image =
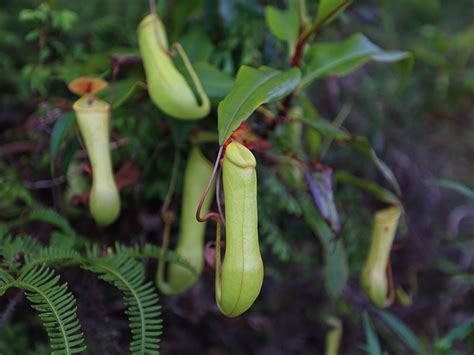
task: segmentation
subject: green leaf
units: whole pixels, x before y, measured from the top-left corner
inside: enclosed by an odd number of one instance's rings
[[[194,65],[194,69],[200,80],[203,87],[211,102],[216,103],[222,100],[230,91],[234,85],[234,81],[233,77],[227,74],[220,70],[216,67],[206,62],[199,62]]]
[[[308,63],[306,72],[301,82],[301,87],[305,87],[312,81],[329,75],[342,76],[346,75],[357,69],[364,64],[371,60],[390,63],[395,62],[399,62],[399,67],[404,78],[409,74],[413,65],[413,57],[410,52],[400,51],[385,51],[373,43],[362,34],[356,33],[351,36],[343,42],[333,43],[319,43],[310,47],[307,52],[306,59]]]
[[[39,37],[40,32],[38,28],[35,28],[26,34],[24,38],[25,40],[25,41],[29,42],[35,40]]]
[[[325,287],[329,295],[333,299],[338,298],[348,279],[348,264],[345,250],[342,239],[335,240],[333,233],[314,207],[312,202],[305,196],[300,198],[301,207],[306,224],[312,229],[314,234],[318,237],[323,247],[325,259]]]
[[[172,32],[168,32],[168,37],[171,42],[180,37],[186,26],[190,22],[188,21],[198,15],[202,11],[203,7],[203,0],[196,0],[192,1],[178,1],[172,4],[166,2],[170,7],[168,11],[170,11],[172,27]],[[206,21],[211,21],[212,19],[206,17]],[[158,1],[158,6],[163,2]]]
[[[170,129],[173,142],[176,147],[182,147],[187,141],[188,137],[191,132],[192,128],[195,127],[195,123],[191,121],[177,120],[170,117],[166,117],[165,119]]]
[[[436,186],[447,189],[452,190],[461,194],[469,198],[474,200],[474,190],[469,188],[466,186],[462,184],[455,181],[444,179],[430,179],[426,181],[426,185]]]
[[[376,167],[390,184],[398,196],[402,194],[397,180],[393,173],[386,163],[379,159],[371,145],[366,137],[354,137],[356,138],[350,141],[349,140],[349,144],[373,162]]]
[[[112,106],[113,110],[118,108],[124,104],[129,100],[137,93],[141,91],[145,91],[147,87],[145,83],[141,81],[136,81],[131,85],[128,83],[126,83],[128,90],[125,92],[119,92],[118,91],[117,83],[115,89],[117,92],[114,92],[114,87],[112,86],[111,90],[117,95],[117,93],[120,95],[117,99],[113,101]],[[121,89],[124,90],[123,86]]]
[[[265,6],[265,16],[266,22],[271,31],[278,39],[283,40],[288,42],[290,49],[290,54],[294,51],[298,38],[300,24],[299,23],[298,10],[296,6],[292,6],[287,10],[280,10],[273,6]]]
[[[63,174],[66,174],[69,166],[74,157],[74,155],[81,147],[81,145],[77,136],[77,135],[72,137],[72,139],[68,142],[63,150],[62,156],[61,159],[61,170]]]
[[[192,63],[204,61],[208,61],[214,49],[214,48],[208,37],[202,31],[197,29],[187,33],[187,34],[179,40],[189,58]]]
[[[367,343],[366,346],[366,351],[371,355],[381,355],[381,346],[378,338],[373,328],[369,317],[367,313],[368,312],[364,312],[362,316],[363,318],[363,323],[366,336]]]
[[[287,71],[281,72],[268,67],[261,67],[257,69],[246,66],[242,66],[238,72],[235,84],[230,92],[218,106],[218,121],[219,143],[223,144],[239,126],[244,121],[262,104],[278,101],[293,91],[299,83],[301,74],[298,68],[293,68]]]
[[[399,319],[393,315],[385,311],[381,310],[374,310],[380,317],[384,322],[387,325],[402,339],[404,343],[417,353],[422,353],[422,347],[420,342],[416,335]]]
[[[344,10],[351,4],[352,0],[320,0],[316,20],[316,27],[320,27],[326,25],[332,21]]]
[[[470,334],[474,334],[474,317],[471,317],[459,325],[451,329],[447,334],[440,338],[435,341],[435,348],[440,352],[444,351],[448,351],[453,348],[453,343],[457,341],[461,341],[467,338]]]
[[[316,17],[316,22],[315,27],[321,27],[326,25],[338,17],[341,12],[345,10],[352,2],[352,0],[320,0],[319,2],[318,13]]]
[[[56,122],[53,128],[51,136],[50,145],[50,169],[52,174],[54,175],[55,165],[54,163],[61,144],[63,141],[65,136],[69,130],[73,127],[75,120],[75,115],[72,111],[65,114],[60,118]]]
[[[382,187],[376,183],[362,178],[357,177],[345,171],[339,171],[334,174],[334,180],[340,183],[349,184],[372,193],[376,198],[391,205],[400,205],[401,203],[398,197],[390,191]]]
[[[309,120],[298,119],[307,125],[315,129],[323,135],[335,139],[342,140],[351,138],[351,134],[345,131],[331,122],[322,118],[317,118]]]

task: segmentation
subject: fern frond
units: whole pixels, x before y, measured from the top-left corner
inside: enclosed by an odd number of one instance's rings
[[[162,248],[155,245],[148,243],[141,247],[138,245],[130,246],[130,247],[116,242],[115,249],[117,255],[126,255],[135,259],[141,259],[145,258],[158,260],[163,258],[162,253]],[[199,276],[195,268],[184,258],[178,254],[170,250],[166,252],[165,260],[169,262],[177,264],[187,269],[196,276]]]
[[[19,278],[14,285],[26,291],[26,296],[31,303],[33,308],[38,311],[49,338],[52,354],[72,354],[82,352],[86,348],[83,335],[81,328],[76,312],[76,301],[72,293],[68,290],[67,283],[59,285],[59,277],[53,270],[43,265],[42,266],[28,269],[22,272]]]
[[[38,221],[46,223],[54,226],[59,229],[64,233],[68,235],[76,235],[75,231],[69,223],[67,219],[59,214],[53,209],[38,205],[31,207],[30,211],[25,215],[13,221],[6,224],[8,230],[22,226],[27,224],[31,222]]]
[[[2,264],[11,269],[16,270],[20,268],[19,256],[26,253],[30,253],[41,247],[38,241],[29,236],[23,235],[19,235],[14,237],[7,235],[0,238],[0,255],[3,259]]]
[[[2,269],[0,269],[0,296],[4,294],[8,288],[12,287],[15,281],[14,279],[9,273]]]
[[[25,254],[25,265],[31,267],[37,265],[43,264],[50,265],[55,265],[59,264],[62,266],[69,264],[78,264],[82,262],[82,256],[78,252],[73,249],[53,246],[48,246],[50,247],[38,248],[33,252]]]
[[[27,218],[29,222],[32,221],[40,221],[51,225],[56,227],[66,234],[70,235],[74,235],[75,231],[72,227],[67,219],[63,216],[58,213],[54,210],[43,206],[38,206],[38,208],[34,208],[29,214]]]
[[[87,246],[86,253],[86,257],[89,259],[100,258],[101,256],[101,250],[97,244],[91,244]]]
[[[116,255],[94,260],[90,259],[83,267],[86,269],[99,274],[101,279],[116,286],[124,295],[124,301],[127,307],[126,313],[129,318],[132,337],[130,348],[131,354],[158,354],[160,338],[162,331],[161,308],[156,290],[151,282],[146,282],[144,267],[141,263],[126,255]]]

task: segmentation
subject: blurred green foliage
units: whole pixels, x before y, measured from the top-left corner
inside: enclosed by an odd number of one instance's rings
[[[473,205],[461,196],[439,197],[440,192],[426,187],[423,180],[435,178],[453,179],[473,188],[474,175],[472,170],[474,115],[474,87],[472,1],[410,0],[356,1],[335,23],[316,36],[315,44],[345,41],[355,32],[361,32],[373,43],[385,49],[410,51],[415,59],[412,74],[404,80],[395,66],[370,63],[344,78],[326,77],[309,85],[307,95],[318,111],[303,106],[305,116],[336,117],[346,104],[351,107],[345,126],[353,133],[366,136],[377,154],[389,162],[400,183],[407,213],[399,242],[408,241],[409,247],[393,254],[396,280],[414,298],[413,314],[396,305],[394,312],[412,328],[425,354],[459,354],[473,349],[474,327],[468,316],[474,312],[472,300],[472,230],[461,229],[447,240],[447,215],[458,205]],[[69,110],[73,99],[65,84],[78,76],[89,75],[113,80],[104,98],[115,103],[145,78],[141,66],[126,61],[137,57],[136,26],[149,9],[146,1],[113,0],[74,2],[64,0],[32,1],[3,0],[0,6],[0,104],[1,143],[34,139],[39,147],[32,157],[13,158],[1,165],[0,210],[2,220],[17,215],[35,199],[58,205],[59,187],[50,194],[23,189],[22,181],[50,179],[48,144],[53,125],[50,119],[58,106],[63,114]],[[377,199],[352,185],[336,183],[335,197],[342,225],[340,240],[344,243],[349,281],[339,298],[329,298],[323,286],[325,254],[331,248],[315,239],[311,228],[305,222],[298,192],[305,189],[302,177],[291,168],[265,164],[263,158],[259,163],[259,218],[262,250],[271,285],[261,298],[260,314],[277,317],[280,309],[293,310],[293,303],[302,302],[311,318],[312,332],[299,328],[286,312],[288,325],[299,330],[302,341],[323,346],[317,333],[325,330],[322,319],[327,315],[336,314],[344,320],[343,353],[352,354],[362,347],[369,352],[380,353],[380,347],[398,355],[415,349],[400,344],[399,338],[412,345],[414,336],[395,320],[381,317],[362,299],[357,284],[369,244],[371,213],[381,205]],[[278,23],[293,19],[282,1],[219,0],[177,1],[158,1],[158,10],[166,23],[169,38],[182,43],[199,74],[207,78],[203,83],[215,106],[232,87],[233,79],[241,65],[267,65],[286,70],[294,33],[286,37],[274,27],[272,36],[265,20],[266,5],[276,6],[281,10],[272,14]],[[100,240],[109,245],[115,237],[127,240],[136,235],[144,236],[137,218],[157,211],[167,192],[175,147],[179,146],[184,156],[188,146],[186,140],[196,126],[164,117],[148,100],[143,90],[137,89],[132,92],[127,102],[113,111],[113,130],[116,140],[123,138],[127,143],[113,151],[115,166],[132,159],[140,168],[141,178],[134,187],[123,190],[125,222]],[[324,164],[383,185],[383,179],[370,161],[345,146],[332,144],[323,160]],[[291,123],[267,134],[275,153],[301,156],[307,146],[301,139],[301,125]],[[8,355],[5,345],[17,338],[15,351],[20,354],[30,347],[23,324],[7,322],[0,334],[0,351]],[[243,339],[264,348],[268,342],[277,344],[287,334],[276,327],[273,333],[260,331]],[[76,133],[72,127],[65,134],[56,159],[65,160]],[[177,340],[181,334],[179,317],[169,314],[169,334]],[[83,223],[76,216],[72,223],[84,234],[96,230],[90,222]],[[214,113],[198,125],[215,132],[218,120]],[[294,353],[311,345],[306,344],[282,347],[286,353]],[[32,118],[38,121],[33,129],[24,131],[18,128]],[[316,148],[331,142],[316,133]],[[256,133],[263,129],[259,119],[249,122]],[[209,144],[205,149],[209,158],[215,156],[215,150]],[[306,8],[314,15],[317,4],[309,1]],[[214,325],[213,331],[225,333],[223,325]],[[200,346],[218,346],[213,339]],[[197,327],[193,327],[195,339],[202,335]],[[123,61],[116,67],[111,58]],[[7,168],[7,164],[15,165],[15,171]],[[180,194],[181,176],[177,185]]]

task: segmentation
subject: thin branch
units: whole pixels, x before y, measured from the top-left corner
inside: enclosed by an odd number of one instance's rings
[[[35,190],[42,189],[48,189],[53,187],[58,186],[66,182],[66,179],[64,175],[60,176],[52,179],[35,181],[23,181],[23,183],[27,189]]]
[[[121,138],[113,142],[109,143],[109,149],[111,150],[115,150],[123,146],[130,144],[133,140],[130,138]],[[77,151],[75,154],[75,158],[78,158],[83,159],[88,157],[87,150],[81,143],[82,147],[82,150]],[[82,140],[79,141],[82,142]]]

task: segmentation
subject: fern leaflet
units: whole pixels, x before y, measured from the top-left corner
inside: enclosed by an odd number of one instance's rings
[[[141,247],[138,245],[130,246],[130,247],[116,242],[115,249],[117,255],[126,255],[136,259],[140,258],[156,259],[158,260],[163,258],[162,252],[161,248],[153,244],[148,243]],[[187,269],[196,276],[199,276],[195,268],[184,258],[178,254],[173,251],[168,250],[165,257],[166,261],[177,264]]]
[[[72,228],[67,219],[56,212],[55,210],[41,206],[39,206],[31,211],[27,217],[28,221],[39,221],[47,223],[56,227],[63,231],[66,234],[70,235],[74,235],[75,233],[74,229]]]
[[[2,269],[0,267],[0,296],[4,294],[8,288],[9,288],[13,285],[15,280],[12,277],[12,276]]]
[[[73,295],[69,290],[66,283],[59,285],[59,277],[53,270],[44,265],[34,268],[29,268],[21,273],[20,277],[14,285],[26,291],[26,296],[31,303],[33,308],[38,311],[49,338],[52,354],[59,355],[65,354],[67,355],[82,352],[86,348],[83,335],[76,313],[76,301]]]
[[[101,279],[116,286],[124,295],[124,301],[127,307],[126,313],[129,318],[132,337],[130,348],[131,354],[158,354],[160,338],[162,331],[161,309],[157,292],[151,282],[145,282],[145,274],[143,264],[126,255],[118,255],[92,260],[88,260],[86,265],[82,266],[86,269],[99,274]]]
[[[42,264],[52,265],[59,264],[62,266],[73,263],[81,263],[82,257],[78,252],[73,249],[53,246],[48,246],[50,247],[39,248],[34,252],[25,254],[25,264],[30,267]]]
[[[0,255],[3,259],[1,263],[7,267],[12,270],[18,270],[20,266],[19,256],[23,254],[32,252],[40,247],[38,241],[28,236],[17,236],[13,237],[9,235],[5,235],[7,236],[0,237]]]

